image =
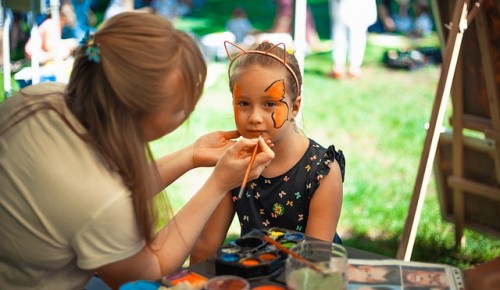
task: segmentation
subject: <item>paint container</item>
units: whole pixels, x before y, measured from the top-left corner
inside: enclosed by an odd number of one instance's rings
[[[240,264],[246,267],[251,267],[256,266],[262,263],[261,262],[259,259],[253,258],[244,258],[239,261]]]
[[[262,248],[264,245],[265,247],[265,242],[263,239],[256,237],[242,237],[242,238],[235,240],[235,244],[243,249],[252,249],[256,250]]]
[[[168,287],[173,287],[179,284],[185,284],[189,285],[190,289],[203,289],[205,285],[208,280],[208,278],[199,274],[195,272],[191,272],[191,271],[187,269],[183,269],[170,275],[164,276],[161,280],[161,284]]]
[[[128,282],[124,284],[122,284],[119,288],[119,290],[157,290],[161,286],[159,283],[152,281],[143,280],[139,280],[137,281]]]
[[[237,239],[222,247],[218,252],[215,259],[215,271],[216,275],[234,275],[246,278],[251,278],[271,275],[283,268],[284,261],[287,257],[286,253],[282,252],[275,246],[266,242],[261,236],[266,234],[280,243],[288,249],[303,241],[305,237],[303,233],[298,232],[277,227],[273,227],[264,231],[257,229]]]
[[[262,285],[251,289],[254,290],[285,290],[287,289],[281,286],[275,285]]]
[[[258,259],[264,262],[274,261],[272,260],[274,260],[278,257],[276,253],[264,252],[260,254],[259,253]]]
[[[302,241],[305,239],[305,235],[303,233],[299,232],[287,232],[284,236],[284,238],[285,240],[297,242]]]
[[[224,275],[220,276],[217,276],[213,278],[209,279],[205,287],[206,290],[250,290],[250,286],[249,282],[245,279],[238,276],[228,275]]]
[[[246,278],[256,277],[269,275],[275,272],[281,268],[284,260],[284,258],[277,249],[270,250],[266,247],[267,243],[262,238],[258,237],[246,236],[229,243],[234,247],[239,247],[242,251],[231,253],[227,252],[234,252],[230,248],[222,247],[215,259],[215,269],[216,275],[234,275]]]
[[[280,241],[280,244],[284,247],[288,249],[289,249],[296,245],[297,243],[298,242],[288,240],[284,240],[284,239]]]
[[[232,254],[241,252],[241,247],[235,244],[230,244],[223,246],[221,249],[221,253],[226,254]]]
[[[276,240],[284,236],[287,232],[287,230],[283,228],[274,227],[269,229],[268,228],[267,232],[270,237]]]
[[[224,254],[220,255],[219,259],[222,261],[227,262],[236,262],[240,260],[240,255],[232,253],[228,253],[230,254]]]

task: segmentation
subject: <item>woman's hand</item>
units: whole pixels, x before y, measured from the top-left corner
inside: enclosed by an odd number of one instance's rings
[[[271,161],[275,155],[263,138],[251,139],[241,138],[239,141],[234,143],[220,158],[211,177],[213,177],[220,188],[224,191],[228,191],[236,187],[241,185],[247,169],[250,163],[251,156],[256,146],[259,146],[258,152],[249,175],[249,180],[252,180],[258,177]]]
[[[238,138],[241,135],[236,131],[219,131],[210,133],[200,137],[193,144],[193,149],[192,160],[194,167],[207,167],[214,166],[226,150],[229,147],[235,143],[234,139]]]

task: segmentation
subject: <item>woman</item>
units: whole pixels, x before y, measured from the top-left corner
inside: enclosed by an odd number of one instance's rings
[[[251,151],[258,141],[260,149],[250,175],[255,179],[275,155],[264,142],[253,139],[230,140],[239,136],[237,132],[218,132],[205,135],[186,148],[154,161],[147,143],[171,132],[187,119],[201,96],[206,76],[206,65],[196,44],[188,35],[177,30],[164,18],[150,14],[126,12],[109,19],[83,46],[77,49],[74,64],[68,85],[46,83],[27,87],[0,106],[0,218],[2,222],[0,248],[0,289],[82,289],[96,271],[109,287],[115,288],[127,281],[141,279],[155,280],[178,269],[183,264],[206,222],[227,191],[241,183],[250,159]],[[197,193],[163,228],[156,232],[152,197],[187,171],[198,166],[214,166],[214,171]]]

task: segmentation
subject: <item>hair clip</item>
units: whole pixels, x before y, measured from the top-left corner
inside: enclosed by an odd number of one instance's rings
[[[294,78],[296,83],[297,89],[297,95],[300,95],[300,87],[298,79],[295,73],[291,67],[287,64],[286,60],[287,52],[286,47],[284,43],[279,43],[273,46],[266,51],[252,50],[246,50],[236,44],[226,40],[224,42],[224,46],[228,57],[230,61],[228,68],[228,77],[230,78],[231,74],[231,70],[232,66],[236,59],[243,55],[248,54],[260,54],[271,57],[277,60],[284,65]],[[281,45],[284,52],[283,58],[280,57],[270,52],[273,49]],[[233,57],[229,51],[227,44],[233,46],[242,51]]]
[[[100,51],[97,43],[95,43],[94,35],[90,35],[89,31],[88,29],[85,35],[80,44],[86,46],[85,54],[87,57],[87,59],[95,63],[99,63],[100,61]]]

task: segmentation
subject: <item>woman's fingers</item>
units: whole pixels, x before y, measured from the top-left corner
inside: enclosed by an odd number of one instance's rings
[[[259,149],[250,173],[249,178],[251,180],[257,178],[268,165],[272,160],[274,158],[275,154],[268,145],[266,141],[262,138],[259,138],[258,141],[257,146],[259,146]]]

